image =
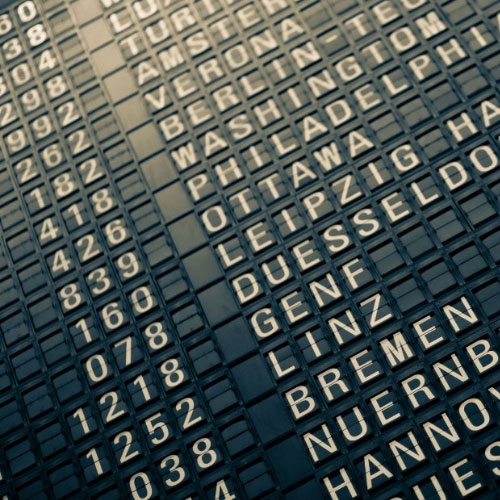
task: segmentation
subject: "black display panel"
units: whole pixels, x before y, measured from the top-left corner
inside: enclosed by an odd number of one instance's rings
[[[500,4],[494,0],[26,0],[0,4],[0,499],[210,499],[371,499],[376,500],[497,499],[500,476],[500,228]]]

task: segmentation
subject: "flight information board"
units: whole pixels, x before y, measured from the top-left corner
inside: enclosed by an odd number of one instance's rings
[[[0,499],[177,499],[181,500],[308,499],[436,500],[465,498],[498,499],[500,472],[500,3],[494,0],[31,0],[0,3]]]

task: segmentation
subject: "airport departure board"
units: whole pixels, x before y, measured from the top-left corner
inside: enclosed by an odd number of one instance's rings
[[[500,5],[499,0],[28,0],[0,3],[0,499],[201,500],[441,500],[500,499]]]

